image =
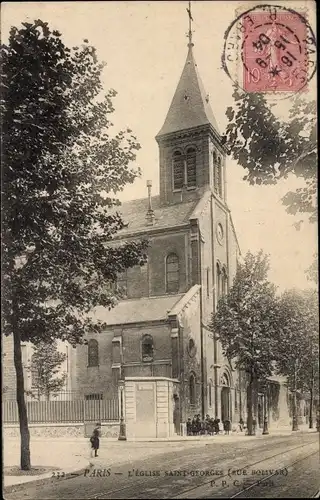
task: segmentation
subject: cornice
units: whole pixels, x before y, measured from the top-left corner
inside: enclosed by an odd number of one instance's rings
[[[172,232],[172,231],[176,232],[180,230],[186,229],[191,225],[187,222],[182,224],[174,226],[170,226],[166,227],[166,226],[159,227],[151,226],[153,227],[147,226],[143,229],[133,230],[130,232],[123,234],[124,235],[119,234],[114,237],[112,241],[118,241],[123,240],[129,238],[136,238],[141,236],[154,235],[167,232]]]
[[[200,136],[205,132],[209,132],[215,139],[219,143],[222,149],[224,147],[220,144],[221,140],[221,137],[213,127],[210,123],[202,125],[197,127],[186,129],[181,130],[160,136],[156,136],[155,138],[158,144],[167,144],[171,141],[176,141],[177,139],[181,139]]]

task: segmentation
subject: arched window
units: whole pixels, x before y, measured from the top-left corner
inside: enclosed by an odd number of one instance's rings
[[[230,387],[230,384],[229,379],[226,373],[224,373],[221,377],[220,381],[220,385],[228,387]]]
[[[221,296],[221,270],[220,265],[218,262],[216,265],[216,280],[217,296],[217,300],[219,300]]]
[[[149,362],[153,360],[153,337],[150,335],[144,335],[142,339],[141,347],[142,351],[142,361],[147,362]]]
[[[189,392],[190,404],[196,404],[196,380],[194,372],[193,374],[192,372],[189,378]]]
[[[179,151],[175,151],[173,154],[173,189],[175,190],[182,189],[182,188],[184,184],[184,161],[182,153]]]
[[[218,167],[217,160],[217,156],[215,151],[213,151],[213,166],[214,184],[214,189],[217,194],[218,192],[218,188],[217,171]]]
[[[39,377],[40,379],[39,372],[39,367],[37,363],[36,364],[36,359],[35,355],[32,355],[31,360],[31,387],[34,388],[38,388],[39,382]]]
[[[212,407],[212,380],[210,379],[208,387],[208,401],[209,407]]]
[[[90,367],[94,367],[99,365],[99,350],[98,341],[94,339],[90,339],[88,343],[88,366]]]
[[[175,293],[179,291],[179,259],[177,255],[175,254],[171,254],[167,256],[166,263],[166,292],[169,293]]]
[[[188,148],[187,151],[186,167],[187,169],[187,186],[190,187],[195,187],[196,185],[196,152],[195,148]]]
[[[194,338],[190,338],[188,342],[188,344],[187,349],[190,357],[194,357],[197,351],[197,348],[195,343],[193,339]]]
[[[217,187],[219,196],[222,197],[222,170],[221,159],[222,158],[218,157],[217,170]]]
[[[227,294],[228,288],[228,281],[227,272],[224,266],[222,270],[221,281],[221,292],[223,296]]]

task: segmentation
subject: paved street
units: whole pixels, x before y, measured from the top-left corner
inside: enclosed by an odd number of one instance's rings
[[[315,493],[319,491],[319,457],[317,453],[302,460],[288,468],[289,481],[285,476],[279,475],[265,480],[264,482],[252,487],[249,486],[245,491],[237,496],[237,498],[310,498],[314,497]]]
[[[128,463],[110,466],[110,460],[103,458],[103,450],[92,468],[80,476],[69,479],[57,479],[12,488],[4,495],[7,500],[34,499],[108,499],[151,498],[155,499],[170,498],[262,498],[283,497],[292,498],[313,497],[319,489],[318,472],[319,461],[318,450],[319,433],[288,436],[269,436],[238,441],[218,441],[190,444],[184,448],[167,443],[166,450],[155,456],[150,456],[144,459],[138,458],[134,461],[128,457]]]

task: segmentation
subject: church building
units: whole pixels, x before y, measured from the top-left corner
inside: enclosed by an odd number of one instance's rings
[[[94,316],[107,323],[107,328],[100,334],[93,333],[87,337],[87,344],[69,350],[68,390],[77,398],[94,399],[118,398],[120,393],[128,437],[167,437],[185,432],[186,420],[198,414],[203,418],[207,415],[238,424],[240,419],[246,420],[246,377],[232,366],[224,356],[217,336],[207,328],[220,297],[228,292],[236,272],[240,250],[227,199],[227,178],[226,155],[217,123],[198,71],[190,29],[187,57],[169,109],[156,139],[159,149],[160,194],[153,197],[151,182],[147,181],[148,197],[121,204],[120,210],[125,226],[115,237],[114,243],[119,244],[124,241],[148,239],[149,245],[146,265],[130,268],[118,278],[117,286],[123,290],[123,299],[110,311],[102,307],[96,308]],[[257,390],[255,401],[255,413],[261,427],[264,411],[268,412],[269,421],[280,422],[288,416],[281,413],[286,406],[286,393],[281,385],[276,380],[270,381],[268,406],[264,395]]]
[[[181,433],[186,420],[196,414],[212,416],[238,423],[240,418],[246,419],[245,398],[245,381],[223,356],[219,341],[208,329],[207,325],[221,295],[226,294],[235,275],[240,250],[230,211],[227,204],[226,154],[216,120],[199,74],[193,51],[193,45],[190,34],[186,61],[165,120],[156,138],[159,148],[160,194],[152,197],[150,180],[148,183],[148,197],[123,203],[120,209],[126,227],[117,234],[116,241],[147,238],[149,242],[148,261],[144,266],[132,268],[119,277],[118,284],[126,295],[111,312],[97,307],[96,317],[108,323],[108,328],[100,335],[93,334],[88,340],[88,346],[77,347],[76,363],[77,368],[73,385],[83,396],[99,394],[103,397],[118,393],[119,383],[124,385],[126,422],[129,434],[148,436],[163,436]]]

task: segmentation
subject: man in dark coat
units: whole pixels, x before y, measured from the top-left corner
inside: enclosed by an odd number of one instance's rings
[[[192,435],[198,435],[199,429],[199,422],[198,415],[194,415],[193,419],[192,420]]]
[[[223,422],[224,427],[224,431],[228,436],[231,429],[231,421],[228,419],[227,419]]]
[[[219,424],[220,420],[216,418],[213,423],[214,429],[215,434],[218,435],[219,433]]]
[[[98,455],[97,450],[98,452],[100,439],[100,434],[101,424],[97,422],[96,426],[93,431],[92,435],[90,439],[92,449],[94,449],[95,455],[96,458]]]
[[[196,417],[196,434],[199,435],[201,434],[202,424],[200,417],[200,414],[197,414]]]
[[[241,417],[239,423],[240,431],[243,432],[244,428],[244,422],[242,418]]]
[[[191,418],[188,418],[186,425],[187,431],[187,436],[191,436],[192,434],[192,423]]]

